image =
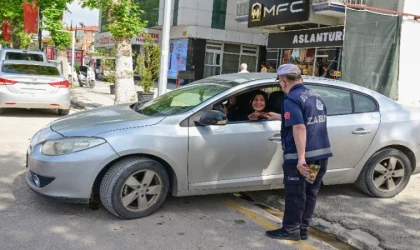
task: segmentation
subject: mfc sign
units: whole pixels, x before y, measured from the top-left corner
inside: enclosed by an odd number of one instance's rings
[[[310,0],[283,0],[279,1],[263,0],[251,0],[250,3],[249,18],[248,27],[257,27],[274,25],[292,23],[307,21],[309,20],[310,6],[309,7]]]

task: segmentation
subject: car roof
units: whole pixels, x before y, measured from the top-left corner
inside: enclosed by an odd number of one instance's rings
[[[44,54],[44,52],[43,51],[33,50],[16,49],[15,49],[7,48],[8,49],[3,49],[4,52],[15,52],[32,53]]]
[[[277,77],[277,73],[235,73],[231,74],[226,74],[213,76],[208,79],[216,79],[230,81],[235,83],[239,85],[253,81],[268,80],[266,81],[272,80],[274,81]],[[367,88],[353,84],[343,81],[332,79],[320,77],[310,76],[303,76],[304,80],[304,83],[314,83],[324,85],[328,85],[350,89],[366,93],[367,94],[375,96],[380,95],[380,94]]]
[[[15,64],[32,65],[37,65],[42,66],[55,67],[54,65],[48,62],[33,61],[21,60],[6,60],[2,61],[3,66],[5,64]]]

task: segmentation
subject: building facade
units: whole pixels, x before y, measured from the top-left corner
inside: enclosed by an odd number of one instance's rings
[[[74,27],[65,28],[68,30],[74,30],[75,32],[75,49],[83,51],[83,56],[87,55],[94,51],[94,42],[95,36],[98,31],[98,26],[76,26],[73,28]]]
[[[260,65],[265,59],[266,52],[265,47],[267,40],[267,35],[261,34],[259,29],[248,28],[246,24],[242,24],[235,21],[236,9],[236,2],[225,0],[201,0],[197,1],[183,0],[174,0],[172,6],[172,12],[170,38],[170,47],[168,80],[176,80],[179,71],[193,71],[197,80],[214,75],[238,72],[240,63],[248,63],[248,71],[255,72],[260,69]],[[155,40],[160,43],[161,30],[163,21],[164,0],[150,2],[139,0],[140,8],[145,6],[149,14],[146,18],[152,20],[145,31],[155,36]],[[100,22],[101,31],[95,36],[95,45],[98,48],[102,47],[110,49],[113,45],[113,38],[105,30],[106,18],[101,17]],[[141,34],[132,40],[133,52],[140,52],[142,43]]]
[[[412,89],[417,87],[408,79],[414,70],[420,66],[420,61],[416,60],[420,54],[413,43],[419,39],[414,36],[420,33],[420,1],[414,0],[299,0],[238,0],[237,5],[235,19],[238,23],[246,23],[249,28],[259,28],[261,33],[268,34],[266,59],[268,63],[278,66],[285,63],[292,63],[297,64],[304,74],[308,75],[332,78],[349,78],[348,72],[352,72],[352,79],[357,79],[354,75],[362,71],[369,79],[363,79],[364,83],[353,81],[352,82],[375,90],[401,102],[408,103],[419,103],[419,98]],[[346,7],[354,9],[353,14],[368,11],[373,18],[354,22],[357,26],[349,26],[350,21]],[[381,26],[380,20],[386,22],[388,18],[401,18],[394,30],[383,30],[379,33],[375,28]],[[393,80],[397,86],[380,86],[388,73],[396,74]],[[370,67],[373,61],[388,53],[392,53],[383,62],[375,62],[382,67],[374,69]],[[397,38],[389,43],[389,47],[380,51],[376,51],[382,49],[382,37],[386,39],[393,38],[394,33]],[[357,61],[356,65],[349,60]],[[379,91],[387,87],[387,91]],[[360,46],[359,50],[355,49]]]

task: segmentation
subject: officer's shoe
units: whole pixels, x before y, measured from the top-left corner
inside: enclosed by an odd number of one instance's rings
[[[266,231],[266,235],[269,237],[282,240],[288,240],[299,241],[301,238],[302,237],[298,234],[291,234],[282,229],[276,229],[278,230]]]
[[[307,240],[308,238],[308,231],[305,231],[301,230],[300,233],[300,239],[303,240]]]

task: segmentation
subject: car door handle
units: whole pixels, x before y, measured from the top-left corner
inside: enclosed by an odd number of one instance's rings
[[[273,136],[268,138],[268,140],[275,142],[281,142],[281,136],[279,135],[275,135]]]
[[[352,131],[352,134],[359,135],[369,134],[371,131],[372,130],[359,129],[354,130],[356,131]]]

